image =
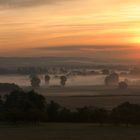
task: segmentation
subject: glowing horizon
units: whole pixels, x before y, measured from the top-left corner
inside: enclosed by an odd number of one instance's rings
[[[119,58],[126,59],[131,57],[133,59],[140,59],[140,0],[127,0],[127,2],[124,0],[98,0],[100,1],[92,0],[60,0],[59,2],[56,0],[44,0],[40,1],[34,0],[29,0],[29,2],[22,0],[16,0],[12,2],[8,0],[0,0],[0,19],[1,17],[0,26],[0,56],[76,56],[99,57],[103,59],[108,58]],[[100,49],[100,46],[108,46],[108,48],[104,48]],[[85,46],[82,49],[78,46]],[[60,46],[64,48],[59,50]],[[74,46],[77,48],[72,47],[71,48],[68,46]],[[99,46],[99,49],[96,47]],[[108,53],[110,54],[108,57]]]

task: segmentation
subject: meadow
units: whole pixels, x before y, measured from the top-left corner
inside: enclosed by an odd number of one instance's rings
[[[140,127],[138,126],[132,126],[128,127],[122,126],[107,126],[109,125],[104,126],[100,126],[93,124],[86,124],[88,123],[83,124],[79,124],[57,123],[49,123],[45,124],[41,124],[40,126],[9,126],[3,125],[5,126],[0,125],[0,139],[3,140],[87,140],[113,140],[139,140],[140,138]]]
[[[41,90],[40,88],[39,93],[44,94],[42,95],[46,97],[47,102],[49,102],[52,100],[67,108],[71,109],[79,107],[89,106],[93,106],[102,107],[107,109],[111,109],[116,106],[124,102],[128,102],[136,104],[140,104],[140,87],[138,86],[131,86],[127,89],[125,90],[121,90],[116,87],[97,86],[67,86],[65,87],[41,87]]]

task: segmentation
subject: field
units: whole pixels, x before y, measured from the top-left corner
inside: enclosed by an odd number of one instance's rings
[[[79,107],[88,106],[93,106],[102,107],[107,109],[111,109],[116,106],[124,102],[125,102],[129,101],[130,103],[139,104],[140,104],[140,88],[139,86],[135,87],[129,87],[129,88],[125,90],[121,90],[116,87],[95,86],[71,86],[73,87],[68,86],[65,87],[43,87],[39,92],[45,96],[48,102],[52,100],[56,102],[65,107],[72,109]]]
[[[139,126],[135,127],[133,126],[126,128],[128,127],[122,126],[115,126],[117,127],[111,126],[96,126],[92,124],[42,124],[42,125],[38,127],[28,126],[23,127],[17,126],[16,127],[10,126],[0,126],[0,139],[3,140],[140,140],[140,128]]]

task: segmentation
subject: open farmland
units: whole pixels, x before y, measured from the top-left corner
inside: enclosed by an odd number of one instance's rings
[[[125,90],[121,90],[116,87],[95,86],[75,86],[73,87],[50,87],[46,88],[46,87],[40,89],[42,90],[38,91],[45,96],[48,102],[52,100],[58,103],[63,106],[71,109],[79,107],[88,106],[93,106],[102,107],[107,109],[111,109],[116,106],[124,102],[125,102],[129,101],[130,103],[139,104],[140,104],[140,87],[129,87],[129,88]]]

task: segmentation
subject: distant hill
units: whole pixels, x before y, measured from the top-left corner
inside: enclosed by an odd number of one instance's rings
[[[26,58],[22,57],[23,58],[15,57],[0,57],[0,67],[4,68],[4,67],[8,68],[7,67],[11,68],[18,67],[24,67],[22,66],[27,67],[25,66],[29,67],[33,66],[37,67],[42,66],[40,67],[44,66],[61,65],[82,65],[93,64],[93,59],[89,58],[75,57],[24,57]]]
[[[12,69],[19,67],[41,67],[58,66],[88,66],[95,65],[118,64],[132,64],[139,63],[140,65],[140,62],[135,62],[131,60],[121,60],[117,59],[111,60],[100,60],[95,58],[79,57],[0,57],[0,68],[14,68]]]

